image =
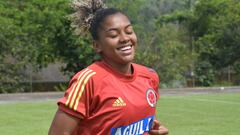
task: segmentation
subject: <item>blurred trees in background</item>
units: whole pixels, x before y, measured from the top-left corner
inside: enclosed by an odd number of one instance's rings
[[[213,86],[221,83],[221,76],[227,71],[230,75],[234,70],[235,76],[235,80],[240,80],[240,33],[240,2],[236,0],[137,0],[105,0],[109,7],[115,7],[120,9],[127,13],[134,26],[139,42],[136,58],[136,62],[153,68],[159,73],[161,80],[161,87],[173,87],[198,86]],[[0,0],[0,92],[18,92],[25,91],[21,84],[26,81],[28,77],[24,71],[29,70],[36,71],[54,62],[59,61],[67,64],[62,70],[70,76],[90,64],[97,56],[93,51],[91,47],[91,40],[87,37],[79,37],[74,34],[67,16],[72,12],[69,4],[69,0],[12,0],[10,1]],[[234,80],[227,80],[237,84]]]
[[[72,12],[68,0],[29,0],[25,1],[21,0],[12,0],[10,1],[0,0],[0,53],[0,93],[7,92],[21,92],[26,91],[26,82],[30,81],[28,72],[35,72],[51,63],[59,61],[66,63],[66,67],[63,67],[63,70],[70,75],[82,68],[91,63],[95,54],[91,49],[89,40],[83,37],[83,38],[74,35],[70,26],[70,22],[67,16]]]
[[[63,0],[57,0],[59,1],[51,0],[46,1],[36,0],[30,0],[26,1],[18,0],[13,0],[9,1],[1,0],[0,3],[0,32],[0,45],[1,51],[0,58],[1,62],[0,69],[0,84],[0,91],[3,92],[14,90],[12,91],[24,91],[24,87],[19,86],[20,82],[26,82],[26,75],[24,75],[24,70],[27,70],[27,66],[29,70],[35,69],[36,70],[47,65],[49,63],[54,61],[56,57],[56,53],[54,49],[57,43],[55,39],[60,29],[64,28],[64,24],[62,23],[63,17],[66,13],[66,6],[62,3],[67,3]]]
[[[198,60],[196,64],[196,73],[198,74],[197,79],[201,81],[205,85],[209,86],[218,81],[216,77],[222,70],[231,67],[235,69],[234,71],[239,75],[240,50],[240,1],[232,0],[210,0],[212,1],[204,0],[200,0],[195,6],[194,14],[194,18],[191,24],[191,30],[193,34],[195,41],[196,50],[199,55]]]

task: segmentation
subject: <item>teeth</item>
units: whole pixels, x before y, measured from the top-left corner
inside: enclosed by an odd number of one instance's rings
[[[131,44],[130,46],[126,46],[119,48],[119,50],[124,51],[130,49],[131,49]]]

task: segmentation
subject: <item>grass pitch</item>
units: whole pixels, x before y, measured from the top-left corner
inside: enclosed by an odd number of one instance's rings
[[[240,131],[240,93],[236,93],[232,94],[209,94],[201,95],[179,96],[162,96],[158,104],[158,110],[157,117],[161,120],[164,125],[168,127],[170,131],[170,135],[239,135]],[[4,135],[46,135],[47,133],[57,108],[55,101],[45,101],[41,102],[29,102],[7,103],[0,104],[0,133]]]
[[[44,102],[28,102],[12,103],[8,103],[0,104],[0,134],[3,135],[47,135],[47,133],[54,115],[56,111],[56,104],[52,101],[46,101]]]
[[[180,96],[162,96],[159,103],[158,112],[158,118],[168,127],[170,131],[170,135],[239,135],[240,131],[240,93],[230,94],[214,94],[202,95]]]

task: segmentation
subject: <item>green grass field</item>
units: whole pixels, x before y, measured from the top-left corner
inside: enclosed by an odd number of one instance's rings
[[[236,93],[234,94],[215,94],[203,95],[181,96],[162,96],[159,103],[158,118],[161,119],[164,124],[168,127],[170,131],[170,135],[240,135],[240,93]]]
[[[240,93],[236,93],[234,94],[214,94],[202,95],[180,96],[162,96],[158,105],[161,107],[158,107],[158,118],[168,127],[170,131],[170,135],[239,135],[240,131]],[[8,103],[0,104],[0,133],[3,135],[46,135],[56,110],[56,105],[54,101],[46,101],[42,102],[28,102]]]
[[[48,129],[50,125],[56,110],[56,106],[54,102],[52,101],[47,101],[43,102],[27,102],[0,104],[0,134],[3,135],[47,135]]]

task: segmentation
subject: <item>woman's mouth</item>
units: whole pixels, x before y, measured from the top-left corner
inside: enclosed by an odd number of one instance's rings
[[[116,49],[120,51],[124,51],[131,50],[132,49],[132,45],[126,45],[128,46],[123,46]]]

